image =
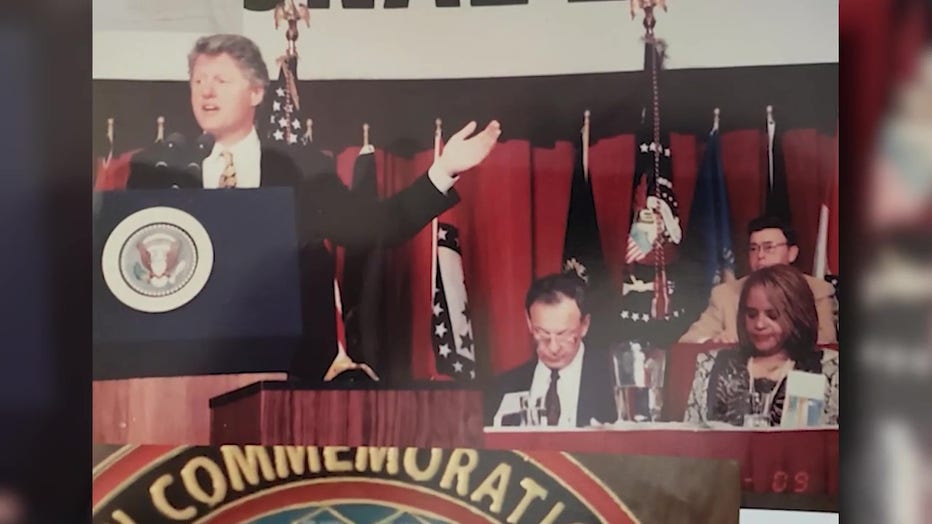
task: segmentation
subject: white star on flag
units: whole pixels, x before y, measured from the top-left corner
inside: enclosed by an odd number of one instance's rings
[[[649,150],[654,152],[657,151],[657,145],[655,142],[651,142],[653,143],[650,143]]]
[[[298,138],[297,137],[295,134],[290,134],[288,138],[288,142],[289,144],[293,144],[297,143]]]
[[[292,127],[297,130],[301,128],[301,124],[300,124],[299,120],[295,119],[292,122]]]
[[[435,316],[438,316],[443,313],[443,309],[440,305],[439,303],[435,303],[433,307],[433,312]]]
[[[623,310],[620,315],[622,319],[628,319],[629,317],[629,313],[627,310]]]
[[[279,87],[276,91],[277,96],[282,97],[286,96],[285,95],[285,92],[283,88]]]
[[[673,312],[673,316],[677,318],[679,317],[679,312],[680,311],[676,310]]]
[[[278,111],[281,109],[281,105],[280,102],[276,101],[274,101],[273,104],[273,111]]]
[[[463,365],[462,364],[460,361],[455,361],[453,365],[455,372],[460,373],[458,372],[462,372]]]
[[[447,329],[445,325],[441,323],[436,326],[435,331],[436,335],[439,337],[444,337],[447,331]]]
[[[640,319],[640,314],[638,313],[634,313],[632,316],[632,320],[637,321],[641,320]]]
[[[441,240],[446,240],[447,232],[447,230],[443,228],[439,228],[438,231],[438,239]]]
[[[284,132],[280,129],[273,133],[275,140],[283,140],[284,138]]]
[[[283,128],[288,126],[288,121],[283,117],[281,117],[278,121],[279,126]]]
[[[293,107],[291,104],[286,104],[285,109],[286,112],[288,113],[292,113],[294,108]]]
[[[270,118],[270,123],[273,123],[273,125],[276,121],[276,117],[275,115],[271,115]]]
[[[445,344],[440,346],[439,353],[444,357],[448,356],[451,352],[449,345]]]
[[[644,153],[648,152],[649,149],[647,144],[646,143],[642,143],[640,146],[640,151]]]
[[[667,148],[664,150],[664,154],[666,157],[670,157],[671,153],[669,148]]]

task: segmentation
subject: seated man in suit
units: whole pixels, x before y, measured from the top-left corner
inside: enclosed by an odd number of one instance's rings
[[[337,338],[334,318],[333,257],[325,247],[324,239],[351,248],[373,248],[400,243],[412,237],[432,219],[457,203],[460,197],[453,188],[459,174],[479,164],[491,151],[501,133],[499,123],[494,121],[470,139],[477,126],[473,121],[451,137],[430,169],[410,186],[392,197],[374,204],[357,202],[355,194],[349,191],[338,178],[332,159],[308,146],[285,151],[275,148],[256,132],[256,111],[265,98],[270,81],[267,67],[256,44],[241,35],[212,35],[198,39],[188,57],[192,111],[199,126],[214,139],[213,149],[200,165],[188,170],[191,180],[165,176],[166,170],[145,162],[132,165],[128,188],[171,187],[180,185],[206,188],[237,189],[282,186],[294,188],[297,232],[299,238],[303,321],[305,342],[301,351],[296,352],[290,371],[292,378],[313,381],[320,381],[337,358]],[[242,210],[246,213],[262,212],[255,210]]]
[[[738,303],[742,287],[747,277],[720,284],[712,289],[708,307],[679,341],[696,343],[709,342],[728,344],[734,344],[738,342],[736,323]],[[749,242],[749,264],[752,272],[762,268],[781,264],[793,265],[799,253],[795,232],[791,226],[783,220],[774,217],[762,216],[751,221],[748,226]],[[833,343],[837,341],[834,319],[833,302],[836,289],[829,283],[808,275],[804,276],[814,295],[818,314],[818,343]]]
[[[557,274],[541,278],[533,282],[526,295],[526,316],[528,328],[534,338],[537,357],[526,364],[504,374],[497,379],[496,393],[487,405],[487,426],[491,424],[505,394],[516,392],[530,392],[529,398],[533,404],[539,399],[544,409],[541,423],[552,426],[581,427],[589,426],[592,419],[605,423],[612,423],[616,418],[610,363],[606,354],[597,348],[586,347],[584,340],[588,332],[591,319],[585,296],[585,283],[575,275]],[[503,425],[515,425],[514,416],[503,419]]]

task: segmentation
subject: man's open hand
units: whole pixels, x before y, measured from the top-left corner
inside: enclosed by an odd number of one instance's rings
[[[472,121],[452,136],[444,146],[441,154],[434,165],[451,177],[455,176],[476,166],[486,158],[496,144],[501,132],[501,127],[498,121],[493,120],[481,132],[467,139],[475,130],[477,126],[476,122]]]

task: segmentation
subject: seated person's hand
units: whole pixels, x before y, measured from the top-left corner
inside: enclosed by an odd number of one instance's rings
[[[711,338],[710,342],[730,345],[738,343],[738,338],[736,333],[724,332]]]

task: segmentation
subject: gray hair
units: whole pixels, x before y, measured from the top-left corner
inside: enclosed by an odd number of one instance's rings
[[[270,83],[268,70],[257,45],[250,39],[241,35],[231,34],[216,34],[199,38],[188,56],[189,77],[192,73],[194,64],[198,57],[202,55],[214,56],[226,54],[233,58],[253,85],[261,86],[264,90]]]

